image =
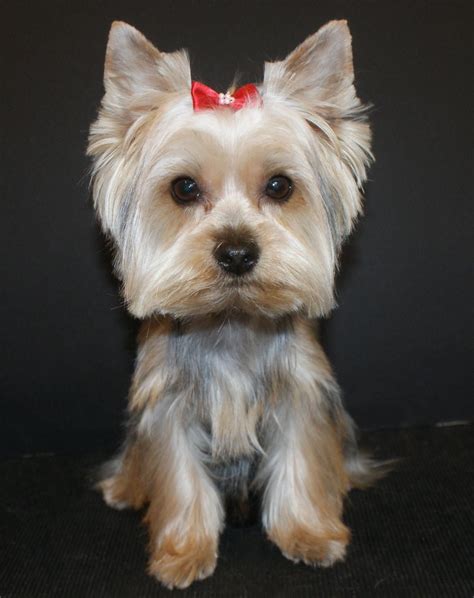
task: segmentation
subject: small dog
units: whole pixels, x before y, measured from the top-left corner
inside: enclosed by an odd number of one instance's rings
[[[365,486],[379,474],[376,464],[358,451],[353,424],[341,405],[340,392],[317,337],[316,320],[334,308],[334,278],[341,246],[361,210],[361,189],[372,156],[366,110],[355,93],[350,33],[345,21],[332,21],[310,36],[283,61],[265,64],[263,83],[219,93],[192,79],[186,52],[160,53],[140,32],[125,23],[115,22],[110,30],[105,63],[105,93],[97,120],[91,126],[88,154],[93,160],[93,200],[102,226],[115,245],[115,266],[129,311],[143,321],[129,402],[129,429],[123,451],[104,467],[99,487],[107,504],[116,508],[148,506],[146,520],[150,534],[149,572],[170,588],[183,588],[212,574],[216,565],[219,536],[224,524],[226,496],[245,502],[249,490],[260,492],[262,523],[268,536],[288,559],[326,567],[343,558],[351,534],[341,520],[344,497],[350,488]]]

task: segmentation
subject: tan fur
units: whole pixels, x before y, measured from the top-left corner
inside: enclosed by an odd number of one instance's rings
[[[139,509],[145,505],[148,500],[149,492],[147,481],[144,476],[147,469],[145,465],[147,459],[149,459],[149,453],[146,449],[144,441],[137,441],[129,446],[121,460],[120,469],[98,483],[98,489],[102,491],[104,497],[108,505],[114,508],[120,509],[128,507]]]
[[[223,510],[220,497],[199,458],[198,450],[185,434],[183,429],[168,429],[162,432],[160,439],[161,446],[155,446],[156,456],[153,470],[151,474],[152,483],[150,504],[145,520],[150,529],[150,558],[149,571],[155,574],[169,587],[186,587],[195,579],[199,579],[212,573],[216,564],[218,539],[223,523]]]
[[[171,589],[175,587],[182,589],[188,587],[193,581],[205,578],[212,574],[215,568],[217,560],[217,542],[215,538],[196,536],[192,532],[186,538],[185,543],[174,537],[166,537],[161,546],[152,552],[148,570],[150,574],[159,578],[163,584]]]
[[[351,486],[366,484],[373,476],[373,462],[358,453],[352,423],[342,407],[339,390],[318,339],[315,319],[334,308],[334,278],[341,246],[361,210],[361,190],[370,158],[370,130],[354,88],[350,33],[344,21],[330,22],[282,61],[265,65],[264,81],[258,87],[263,100],[234,112],[226,107],[193,112],[189,63],[185,52],[161,53],[137,31],[124,23],[113,23],[105,62],[105,93],[97,121],[92,125],[88,152],[93,160],[93,201],[102,226],[116,246],[115,266],[130,313],[142,319],[136,368],[130,390],[128,435],[123,451],[104,468],[99,487],[107,503],[117,508],[148,506],[145,520],[150,532],[149,572],[169,587],[183,587],[214,572],[219,536],[224,524],[224,495],[232,495],[241,503],[251,487],[262,493],[262,522],[270,539],[292,560],[327,566],[344,557],[350,533],[341,520],[344,497]],[[216,257],[216,251],[227,244],[257,247],[254,267],[241,277],[231,277]],[[201,190],[199,200],[183,206],[171,192],[172,182],[180,176],[194,179]],[[284,175],[292,181],[293,192],[286,202],[273,200],[265,190],[269,178]]]
[[[274,431],[271,447],[263,460],[260,480],[265,488],[263,504],[263,521],[269,536],[280,548],[287,557],[297,561],[302,560],[310,565],[322,561],[326,564],[343,557],[349,537],[348,531],[341,521],[343,498],[349,488],[349,482],[340,445],[329,422],[311,422],[311,414],[300,408],[300,419],[293,421],[287,412],[282,419],[284,426]],[[305,540],[311,538],[312,544]]]
[[[166,371],[165,367],[157,368],[157,364],[164,364],[167,352],[168,336],[171,330],[172,324],[168,318],[147,319],[141,327],[138,339],[139,350],[137,358],[137,363],[131,386],[129,408],[131,412],[140,411],[146,406],[152,407],[162,394],[166,384]]]

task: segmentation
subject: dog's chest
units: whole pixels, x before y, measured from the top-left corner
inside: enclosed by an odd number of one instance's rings
[[[170,358],[177,373],[176,390],[185,397],[188,411],[197,416],[211,431],[213,454],[232,455],[247,453],[258,447],[258,428],[265,409],[265,403],[270,400],[276,385],[280,384],[289,368],[290,328],[286,321],[265,321],[249,317],[243,318],[208,319],[178,327],[170,341]]]

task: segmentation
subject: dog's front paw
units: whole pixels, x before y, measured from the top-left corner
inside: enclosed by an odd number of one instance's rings
[[[189,539],[179,542],[168,536],[160,543],[159,547],[151,556],[148,571],[170,589],[175,588],[183,589],[187,587],[194,581],[203,579],[211,575],[216,567],[217,557],[217,542],[209,538]]]
[[[336,562],[344,559],[347,547],[350,537],[350,532],[346,527],[341,524],[337,528],[329,530],[313,530],[304,526],[295,526],[289,530],[273,529],[268,532],[269,537],[280,549],[285,557],[295,562],[303,561],[306,565],[320,566],[327,567],[332,565]]]

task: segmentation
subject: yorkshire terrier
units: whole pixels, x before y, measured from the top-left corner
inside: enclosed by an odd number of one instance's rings
[[[148,507],[145,519],[150,531],[149,572],[170,588],[184,588],[214,572],[228,495],[244,502],[250,490],[260,493],[263,530],[288,559],[326,567],[344,558],[351,533],[342,521],[343,500],[350,488],[365,486],[379,473],[376,465],[358,450],[353,423],[342,407],[339,388],[318,339],[316,320],[334,308],[334,279],[341,247],[361,210],[361,188],[372,158],[367,110],[355,93],[350,33],[346,21],[332,21],[308,38],[282,61],[265,64],[263,82],[218,93],[191,78],[187,52],[160,53],[139,31],[122,22],[113,22],[106,52],[103,99],[97,120],[91,125],[88,154],[93,160],[93,199],[102,228],[115,246],[115,266],[130,313],[142,320],[136,368],[130,390],[128,432],[122,452],[103,468],[99,487],[107,504],[118,509]]]

